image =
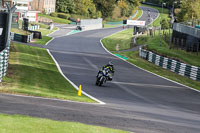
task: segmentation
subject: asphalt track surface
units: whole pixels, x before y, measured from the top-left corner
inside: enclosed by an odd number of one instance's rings
[[[121,129],[138,133],[200,133],[200,93],[147,72],[140,69],[106,52],[99,41],[102,38],[106,36],[122,30],[122,26],[118,28],[94,30],[83,32],[68,36],[56,38],[46,46],[49,50],[60,66],[64,74],[73,82],[77,85],[82,84],[83,90],[89,94],[106,103],[105,105],[91,104],[85,104],[79,103],[37,98],[32,98],[0,94],[0,112],[8,114],[19,114],[52,119],[62,121],[74,121],[89,124]],[[115,66],[116,71],[112,82],[108,82],[101,87],[95,86],[95,77],[99,69],[109,61],[112,61]],[[147,14],[148,10],[143,13],[143,15]],[[140,17],[144,20],[145,18]]]
[[[54,24],[54,26],[59,28],[59,31],[58,32],[54,32],[48,35],[48,36],[56,38],[58,37],[65,36],[71,31],[76,29],[76,26],[75,25],[61,24]]]

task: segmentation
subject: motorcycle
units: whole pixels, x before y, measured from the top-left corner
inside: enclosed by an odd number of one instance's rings
[[[107,80],[109,75],[110,70],[107,68],[105,68],[105,69],[99,72],[96,77],[96,85],[101,86],[104,82],[105,84]]]

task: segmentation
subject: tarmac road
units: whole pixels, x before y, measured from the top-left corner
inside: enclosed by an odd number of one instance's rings
[[[154,20],[157,19],[158,15],[159,15],[159,11],[155,9],[147,7],[141,7],[143,6],[139,7],[143,10],[143,14],[142,15],[139,19],[139,20],[146,21],[146,25],[148,25],[152,23],[153,23]]]
[[[95,30],[78,33],[68,36],[56,38],[46,46],[57,61],[65,75],[77,85],[82,84],[83,90],[89,94],[106,103],[105,105],[89,104],[85,104],[47,99],[22,97],[0,94],[0,112],[8,114],[21,114],[63,121],[75,121],[93,125],[97,125],[120,129],[131,131],[138,133],[199,133],[200,129],[200,93],[149,73],[138,68],[116,57],[111,55],[103,49],[99,40],[103,37],[122,30],[122,26],[117,28]],[[112,82],[108,82],[101,87],[95,86],[95,77],[99,69],[110,60],[115,64],[116,73]]]
[[[48,35],[48,36],[56,38],[59,37],[67,35],[69,32],[76,29],[76,26],[75,25],[63,24],[54,24],[54,26],[59,28],[59,31],[58,32],[54,32]]]

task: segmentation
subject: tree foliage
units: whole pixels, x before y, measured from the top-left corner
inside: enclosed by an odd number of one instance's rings
[[[146,2],[154,3],[155,4],[162,5],[162,3],[166,3],[168,7],[174,7],[179,9],[176,9],[176,13],[179,15],[177,15],[178,19],[179,22],[188,21],[192,19],[200,19],[200,0],[146,0]]]
[[[128,17],[133,14],[133,10],[134,11],[140,6],[140,2],[144,0],[117,0],[118,4],[118,5],[121,9],[121,13],[123,17],[124,16]]]
[[[115,2],[117,1],[113,0],[94,0],[94,2],[98,11],[100,11],[102,13],[102,17],[104,18],[112,16],[112,11],[113,13]]]
[[[168,20],[167,19],[163,19],[161,22],[161,28],[164,29],[168,29],[170,25]]]
[[[95,5],[92,0],[75,0],[76,4],[76,8],[75,9],[77,14],[85,16],[95,17],[97,13],[96,14],[96,9]]]
[[[181,9],[179,13],[178,14],[178,20],[181,21],[188,21],[192,19],[200,19],[200,0],[182,0],[180,6]]]
[[[124,0],[120,0],[122,1],[118,1],[118,5],[121,9],[121,16],[127,16],[129,8],[129,7],[126,1]]]
[[[121,16],[128,16],[132,15],[133,11],[134,10],[140,5],[140,1],[142,0],[57,0],[56,3],[56,11],[70,14],[74,14],[81,15],[94,18],[101,17],[105,18],[110,17],[112,17],[114,9],[116,6],[120,7],[121,11]]]
[[[57,12],[70,13],[76,13],[75,8],[76,5],[74,0],[57,0],[56,3],[56,10]]]

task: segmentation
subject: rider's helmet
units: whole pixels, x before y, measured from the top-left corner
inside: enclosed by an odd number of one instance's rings
[[[109,61],[108,65],[110,66],[114,66],[113,65],[112,61]]]

